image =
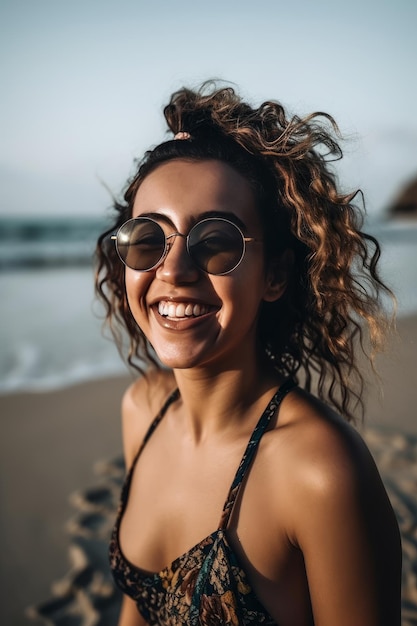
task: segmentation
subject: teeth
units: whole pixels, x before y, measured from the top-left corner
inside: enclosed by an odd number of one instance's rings
[[[161,301],[158,305],[158,311],[160,315],[175,319],[183,319],[186,317],[197,317],[206,314],[209,310],[208,305],[187,303],[176,303]]]

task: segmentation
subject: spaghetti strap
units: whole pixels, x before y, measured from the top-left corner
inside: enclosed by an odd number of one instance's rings
[[[176,401],[179,397],[180,393],[178,387],[172,391],[168,397],[160,410],[150,425],[136,454],[132,463],[129,473],[132,473],[138,459],[143,449],[158,425],[164,416],[166,412],[170,405]]]
[[[219,526],[219,529],[224,530],[226,529],[243,480],[248,469],[253,460],[260,441],[268,426],[279,408],[282,401],[289,391],[298,385],[293,379],[287,379],[279,388],[270,401],[260,418],[252,434],[234,478],[224,506]]]

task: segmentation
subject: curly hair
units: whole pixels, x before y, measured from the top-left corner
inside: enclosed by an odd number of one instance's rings
[[[120,349],[122,335],[120,325],[126,329],[130,340],[127,362],[143,374],[145,362],[157,363],[151,347],[134,321],[127,302],[124,281],[124,268],[109,237],[131,216],[136,192],[146,176],[162,163],[174,159],[202,160],[216,159],[229,164],[245,177],[253,190],[264,233],[266,260],[279,259],[285,250],[292,249],[294,259],[286,292],[278,301],[262,303],[258,324],[258,335],[262,346],[279,373],[297,378],[301,375],[306,389],[310,390],[314,384],[317,395],[332,405],[350,421],[358,405],[363,410],[362,394],[364,381],[357,359],[356,348],[360,347],[373,364],[373,356],[382,346],[390,321],[381,304],[382,293],[393,295],[380,278],[377,267],[381,249],[375,238],[363,232],[364,211],[352,203],[359,192],[342,194],[328,162],[342,158],[342,152],[336,140],[340,134],[332,116],[320,112],[301,118],[297,116],[289,117],[279,102],[268,101],[255,108],[244,102],[231,87],[221,88],[209,81],[196,91],[184,88],[174,93],[164,111],[169,130],[175,134],[184,131],[191,135],[188,139],[166,141],[146,153],[126,189],[123,202],[115,202],[116,218],[112,227],[100,236],[97,247],[96,291],[106,305],[106,320],[110,325]]]

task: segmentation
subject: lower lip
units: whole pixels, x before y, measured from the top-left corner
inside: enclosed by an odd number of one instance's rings
[[[155,318],[159,325],[166,329],[177,330],[185,330],[196,327],[208,320],[210,318],[214,316],[218,312],[215,310],[211,311],[203,315],[196,317],[187,317],[180,319],[172,319],[168,317],[163,316],[159,314],[157,307],[152,307],[153,312]]]

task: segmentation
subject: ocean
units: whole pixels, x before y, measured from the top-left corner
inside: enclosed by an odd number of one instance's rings
[[[2,296],[0,310],[0,393],[49,390],[96,378],[126,374],[127,370],[107,332],[102,334],[102,306],[95,300],[92,258],[96,237],[106,226],[103,220],[69,219],[28,220],[0,219],[0,287]],[[379,239],[382,247],[381,271],[383,277],[397,295],[400,317],[417,313],[417,221],[375,221],[368,225],[368,231]]]

